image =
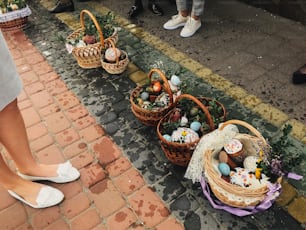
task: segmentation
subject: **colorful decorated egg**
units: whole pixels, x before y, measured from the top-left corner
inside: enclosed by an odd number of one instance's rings
[[[201,126],[201,123],[197,121],[193,121],[190,125],[190,128],[195,131],[196,131],[196,132],[200,130]]]
[[[190,115],[194,116],[198,114],[199,110],[197,107],[192,107],[190,111]]]
[[[179,86],[181,83],[181,82],[180,78],[176,75],[172,75],[170,80],[173,85],[175,86]]]
[[[141,99],[145,101],[148,100],[149,96],[149,93],[145,91],[141,93]]]
[[[167,141],[171,141],[171,136],[167,134],[164,134],[163,136]]]
[[[218,164],[218,168],[221,174],[225,176],[229,176],[230,172],[230,168],[228,164],[223,162],[222,162]]]
[[[153,91],[156,93],[160,92],[162,88],[161,83],[159,81],[155,81],[157,82],[154,82],[152,88],[153,86]]]
[[[110,62],[116,62],[116,58],[120,56],[121,52],[118,48],[108,48],[105,52],[105,59]]]

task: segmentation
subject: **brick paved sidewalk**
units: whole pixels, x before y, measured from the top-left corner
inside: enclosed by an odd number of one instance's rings
[[[33,154],[40,162],[49,163],[59,163],[69,159],[75,167],[79,169],[81,173],[80,179],[74,182],[66,184],[50,184],[62,190],[65,195],[65,199],[60,205],[42,210],[36,210],[24,205],[10,196],[4,189],[0,187],[0,223],[1,229],[104,229],[155,229],[160,230],[167,229],[184,229],[183,225],[173,217],[163,202],[145,182],[139,173],[122,153],[120,149],[96,122],[94,118],[67,87],[44,58],[21,31],[4,34],[24,84],[24,89],[19,98],[19,105],[24,117]],[[10,166],[14,169],[14,165],[6,153],[4,153]]]

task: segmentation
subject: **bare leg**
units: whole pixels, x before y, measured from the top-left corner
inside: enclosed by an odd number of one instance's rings
[[[11,156],[20,172],[28,175],[41,176],[56,176],[58,172],[56,172],[58,165],[50,165],[38,164],[33,157],[30,148],[26,132],[25,124],[17,104],[17,99],[16,99],[5,107],[0,113],[0,141],[4,146],[7,150]]]
[[[36,199],[38,194],[40,190],[43,186],[44,185],[25,180],[21,178],[12,172],[8,167],[4,161],[1,154],[0,155],[0,184],[7,190],[12,190],[27,201],[33,204],[36,204]]]
[[[189,15],[189,11],[185,10],[181,10],[183,11],[180,11],[180,13],[183,17],[187,17]]]

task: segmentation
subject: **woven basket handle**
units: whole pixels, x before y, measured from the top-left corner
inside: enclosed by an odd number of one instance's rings
[[[152,77],[154,73],[157,73],[163,81],[163,85],[164,89],[169,95],[170,99],[170,103],[173,104],[173,95],[172,91],[168,82],[168,80],[162,71],[156,68],[152,68],[154,69],[151,69],[148,75],[148,76],[152,81]]]
[[[81,27],[84,32],[85,28],[85,24],[84,19],[86,13],[94,23],[95,27],[96,27],[98,32],[99,32],[100,41],[102,45],[103,48],[104,46],[104,40],[103,33],[100,26],[95,17],[90,11],[86,10],[82,10],[80,14],[80,19]]]
[[[238,120],[229,120],[225,122],[220,126],[219,130],[220,128],[221,132],[224,128],[226,126],[230,124],[233,124],[240,125],[246,128],[252,132],[255,136],[261,139],[264,144],[268,144],[267,143],[265,139],[262,135],[258,130],[248,123],[244,121]]]
[[[212,118],[210,113],[207,107],[199,100],[195,97],[189,94],[182,94],[176,99],[176,103],[178,103],[179,100],[183,98],[186,98],[191,100],[197,104],[205,114],[211,131],[215,129],[215,125]]]
[[[119,56],[117,55],[115,43],[111,40],[113,39],[110,39],[109,42],[111,44],[111,48],[112,48],[116,57],[116,63],[118,66],[119,62]]]

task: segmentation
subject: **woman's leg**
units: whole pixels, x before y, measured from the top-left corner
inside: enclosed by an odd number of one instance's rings
[[[204,8],[205,0],[193,0],[191,15],[195,20],[199,20],[200,16],[203,14],[204,10]]]
[[[190,11],[188,7],[189,6],[188,4],[188,0],[176,0],[176,3],[177,9],[181,16],[186,17],[189,15]]]
[[[3,159],[1,153],[0,154],[0,183],[6,190],[10,190],[13,191],[20,196],[25,200],[30,203],[35,205],[38,194],[40,190],[43,186],[42,184],[36,183],[22,179],[11,171],[6,164]]]
[[[57,172],[56,172],[58,165],[48,165],[38,164],[34,158],[31,152],[28,140],[25,126],[23,118],[17,104],[17,99],[6,106],[0,113],[0,141],[4,146],[14,161],[16,165],[20,172],[29,175],[42,176],[46,176],[50,177],[53,176],[57,176]]]
[[[172,16],[172,18],[166,22],[163,26],[164,29],[168,30],[172,30],[185,26],[186,23],[189,15],[188,5],[187,0],[176,0],[176,4],[178,13],[177,15]]]
[[[200,29],[201,25],[200,15],[202,15],[204,10],[204,0],[195,0],[191,1],[191,0],[188,2],[192,2],[192,8],[190,16],[187,21],[185,25],[180,34],[180,36],[185,38],[193,36],[196,32]]]

